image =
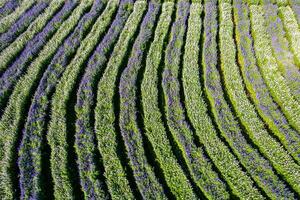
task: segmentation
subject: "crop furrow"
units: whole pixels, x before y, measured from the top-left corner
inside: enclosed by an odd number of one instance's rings
[[[177,20],[173,25],[171,39],[166,50],[166,53],[162,83],[165,97],[165,106],[168,125],[178,146],[182,149],[184,159],[187,163],[192,175],[198,186],[206,196],[210,196],[212,193],[223,199],[229,198],[228,188],[220,178],[215,169],[219,172],[220,167],[215,168],[211,160],[211,149],[206,145],[209,143],[204,143],[202,136],[198,129],[193,129],[186,119],[184,108],[184,106],[180,100],[180,88],[179,77],[181,58],[184,43],[183,38],[185,33],[189,4],[185,2],[179,2]],[[194,143],[196,142],[200,142],[200,146]]]
[[[25,121],[24,115],[27,116],[28,111],[30,104],[30,99],[38,85],[40,78],[53,55],[64,39],[74,28],[85,11],[91,6],[92,2],[86,2],[80,4],[74,11],[70,17],[63,23],[57,32],[48,43],[44,46],[43,50],[39,54],[39,55],[30,66],[26,75],[20,79],[15,88],[2,117],[0,123],[0,175],[0,197],[3,199],[11,199],[14,194],[13,184],[17,184],[18,178],[16,175],[18,168],[15,163],[17,159],[17,147],[20,141],[21,136],[20,132]]]
[[[159,92],[157,86],[159,81],[157,76],[163,53],[164,42],[167,38],[167,36],[172,19],[172,15],[174,6],[174,3],[170,2],[168,3],[164,3],[162,9],[162,13],[155,32],[155,36],[147,56],[145,72],[144,73],[141,87],[142,105],[142,111],[144,122],[144,126],[145,134],[153,147],[156,158],[162,170],[163,175],[172,193],[178,198],[187,198],[191,196],[193,192],[192,187],[189,182],[176,158],[173,153],[171,145],[162,120],[162,116],[159,109],[158,102],[158,98]]]
[[[0,9],[0,18],[4,18],[5,17],[14,11],[19,4],[20,3],[16,0],[8,0]]]
[[[168,194],[157,173],[155,173],[155,167],[153,167],[151,161],[147,155],[151,151],[147,148],[147,144],[144,137],[142,127],[140,126],[137,106],[137,87],[139,70],[141,70],[145,56],[155,28],[155,24],[160,11],[161,6],[160,3],[150,2],[148,5],[148,10],[142,22],[139,33],[133,45],[128,61],[124,70],[122,70],[119,85],[119,93],[118,97],[120,102],[119,115],[119,124],[121,133],[123,137],[131,168],[132,168],[137,185],[144,199],[166,199]]]
[[[293,96],[295,97],[298,102],[300,102],[300,74],[299,69],[296,64],[294,60],[294,55],[290,51],[290,47],[288,42],[285,36],[286,34],[283,28],[283,24],[281,19],[277,15],[278,11],[278,7],[276,5],[268,4],[264,6],[265,10],[265,17],[267,24],[267,31],[271,38],[271,43],[273,52],[275,57],[278,64],[279,69],[281,73],[285,79],[287,84],[291,91]]]
[[[1,34],[7,31],[13,24],[15,22],[35,3],[35,0],[24,0],[20,3],[20,7],[19,5],[14,12],[6,16],[1,19],[0,20],[0,34]]]
[[[0,35],[0,53],[4,49],[23,32],[27,29],[27,27],[31,24],[33,20],[39,16],[49,4],[45,1],[42,1],[36,4],[25,13],[12,25],[8,31]]]
[[[299,179],[291,175],[294,173],[297,177],[299,167],[277,141],[273,139],[266,130],[263,123],[257,115],[253,106],[247,96],[242,79],[240,75],[239,69],[236,63],[236,54],[235,45],[233,37],[232,6],[227,3],[222,3],[220,6],[221,15],[220,20],[220,31],[219,35],[220,37],[221,73],[230,102],[231,101],[234,110],[237,114],[241,123],[246,130],[250,138],[264,156],[269,159],[276,171],[283,176],[296,191],[298,190],[297,183]],[[255,5],[250,6],[252,13],[258,6]],[[254,14],[262,13],[261,10],[256,10]],[[255,20],[263,20],[260,18],[255,18]],[[266,50],[262,53],[260,55],[264,54]]]
[[[253,40],[250,33],[250,21],[248,17],[249,9],[248,11],[247,7],[237,2],[238,6],[234,6],[235,10],[235,20],[237,21],[236,38],[238,53],[237,59],[240,67],[242,76],[245,82],[246,87],[249,94],[254,103],[259,114],[275,136],[279,139],[283,145],[291,155],[293,155],[294,159],[299,161],[299,154],[300,150],[299,147],[300,137],[298,133],[289,126],[288,121],[285,117],[277,104],[273,100],[268,88],[263,79],[259,69],[256,62],[255,53],[253,47]]]
[[[14,86],[30,64],[38,55],[39,52],[47,42],[55,33],[59,27],[64,21],[72,12],[76,4],[72,1],[67,1],[64,6],[60,9],[58,13],[55,14],[43,29],[42,31],[35,35],[33,39],[29,40],[25,47],[16,59],[8,66],[6,71],[2,75],[0,78],[0,117],[5,107],[9,97],[12,92]],[[57,0],[54,4],[60,4]],[[64,3],[61,0],[60,3]]]
[[[51,119],[48,134],[48,140],[51,145],[52,151],[55,155],[53,158],[52,166],[54,170],[59,176],[56,177],[56,182],[60,181],[58,177],[63,175],[67,171],[68,167],[66,161],[65,152],[61,151],[66,149],[68,145],[66,141],[66,136],[70,130],[67,129],[76,121],[70,121],[68,117],[74,113],[68,113],[68,107],[73,105],[72,99],[76,98],[76,88],[79,84],[79,78],[83,73],[88,60],[97,45],[101,40],[103,35],[107,30],[110,23],[115,15],[119,2],[118,0],[109,1],[104,11],[94,24],[92,29],[86,38],[81,42],[80,46],[71,62],[65,67],[65,71],[60,81],[57,86],[52,100]],[[94,181],[82,179],[80,182],[86,199],[95,198],[97,199],[102,198],[106,199],[110,197],[103,179],[103,171],[99,175],[95,175]],[[90,159],[84,163],[78,163],[79,171],[81,173],[93,167]],[[65,163],[62,168],[62,162]],[[67,183],[68,180],[63,180]],[[59,194],[63,196],[65,194]],[[60,161],[57,160],[59,157]]]
[[[99,5],[94,10],[88,17],[84,17],[70,36],[66,40],[63,46],[60,47],[55,55],[43,76],[36,91],[29,110],[26,124],[23,133],[23,137],[19,152],[19,164],[21,177],[20,178],[21,191],[25,198],[31,196],[35,197],[39,195],[38,190],[34,189],[39,187],[39,180],[42,175],[42,167],[41,158],[43,146],[44,144],[42,143],[48,121],[50,100],[56,85],[74,54],[88,31],[99,14],[97,10],[104,6],[98,1]],[[31,162],[27,161],[31,159]]]
[[[133,43],[140,29],[139,27],[147,7],[147,3],[144,1],[136,1],[133,12],[125,26],[117,44],[115,46],[104,73],[99,82],[97,94],[97,102],[95,110],[95,131],[98,142],[98,147],[102,156],[105,169],[105,176],[107,179],[108,185],[116,188],[125,187],[112,193],[111,192],[112,197],[118,197],[122,191],[126,188],[127,183],[126,178],[127,178],[135,198],[140,199],[142,198],[141,191],[138,190],[137,183],[135,182],[133,170],[128,163],[129,162],[123,138],[120,132],[119,123],[118,112],[117,112],[119,104],[116,97],[118,93],[118,85],[123,67],[127,62],[130,52],[126,49],[132,49]],[[130,199],[132,199],[131,195],[127,192],[123,194]],[[118,173],[120,177],[116,180],[115,173]]]
[[[94,182],[95,174],[100,173],[97,170],[96,163],[95,152],[99,151],[98,146],[98,140],[95,136],[94,127],[94,121],[93,114],[96,95],[94,93],[96,89],[96,85],[101,77],[114,45],[116,42],[133,8],[133,1],[129,0],[123,0],[120,4],[118,12],[107,33],[90,58],[84,74],[79,85],[79,88],[77,92],[77,102],[75,108],[77,117],[76,122],[76,141],[75,146],[77,150],[78,158],[78,163],[90,162],[91,167],[86,167],[86,171],[81,171],[81,179],[86,180],[86,182]],[[130,191],[130,188],[125,177],[123,188],[120,187],[116,190],[117,185],[112,186],[111,180],[107,181],[110,193],[115,198],[120,197],[120,195],[126,196],[126,198],[132,199],[133,197]]]

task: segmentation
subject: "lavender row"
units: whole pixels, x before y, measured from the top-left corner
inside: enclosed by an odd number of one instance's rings
[[[279,15],[283,23],[287,38],[288,39],[291,50],[294,55],[294,59],[299,68],[300,66],[300,26],[297,22],[292,10],[289,6],[285,7],[280,7],[279,10]]]
[[[16,22],[7,32],[2,34],[0,37],[0,52],[9,45],[12,41],[16,39],[18,35],[20,35],[32,22],[39,14],[43,12],[43,11],[48,5],[48,3],[41,1],[35,5],[23,14]]]
[[[123,156],[119,152],[124,150],[119,148],[119,143],[123,142],[119,137],[119,132],[115,129],[116,121],[116,117],[114,113],[114,107],[113,103],[116,90],[117,78],[120,69],[130,47],[130,42],[134,41],[134,36],[137,31],[148,3],[144,1],[136,1],[133,12],[130,16],[111,55],[105,71],[98,84],[97,97],[97,104],[95,108],[95,131],[98,142],[98,147],[102,156],[105,170],[105,174],[109,188],[116,188],[111,193],[112,198],[126,197],[128,199],[132,199],[131,190],[127,187],[130,181],[132,186],[136,184],[131,180],[127,180],[128,175],[123,171],[126,166],[121,160],[119,156]],[[139,196],[140,192],[135,192]],[[118,177],[114,176],[118,173]],[[138,188],[130,188],[134,190]],[[127,153],[124,151],[123,155]],[[130,173],[128,169],[127,173]]]
[[[248,84],[250,93],[259,113],[275,135],[279,138],[283,145],[289,152],[299,163],[300,153],[299,145],[300,143],[300,135],[294,130],[290,126],[288,121],[276,103],[274,102],[266,84],[265,84],[259,69],[256,65],[255,54],[254,50],[252,46],[253,40],[249,32],[249,26],[246,32],[241,35],[243,36],[247,36],[248,44],[249,54],[246,47],[242,47],[244,51],[242,52],[244,56],[240,59],[248,59],[244,62],[246,65],[245,69],[242,64],[242,69],[246,70],[244,74],[246,84]],[[271,38],[271,46],[278,63],[281,74],[283,74],[288,85],[293,92],[294,96],[297,96],[295,92],[300,89],[296,87],[298,83],[300,88],[300,74],[293,61],[293,57],[289,51],[289,47],[287,41],[284,36],[284,33],[281,22],[277,14],[277,5],[267,4],[265,7],[265,17],[267,24],[267,32]],[[245,8],[246,16],[250,12]],[[241,40],[244,41],[244,45],[247,45],[246,40]],[[249,18],[246,22],[250,25]],[[242,26],[241,30],[245,28]],[[291,87],[295,88],[293,91]]]
[[[271,42],[272,48],[278,64],[280,71],[284,77],[294,97],[300,102],[300,74],[299,69],[294,61],[294,55],[290,52],[289,47],[290,47],[288,41],[285,36],[287,34],[285,33],[282,21],[277,14],[278,10],[278,6],[270,4],[265,5],[265,18],[268,26],[267,31],[271,38]]]
[[[12,26],[14,22],[18,20],[20,16],[26,12],[35,2],[35,0],[22,0],[22,1],[18,7],[16,8],[14,12],[6,16],[1,19],[0,20],[0,34],[4,33],[5,32]]]
[[[14,86],[19,79],[26,70],[32,60],[36,57],[38,53],[57,30],[64,21],[71,13],[74,7],[78,4],[71,0],[66,2],[64,6],[60,10],[60,11],[53,16],[53,17],[47,24],[40,33],[36,34],[34,38],[29,41],[28,42],[25,47],[20,54],[15,60],[2,75],[0,78],[0,107],[1,111],[5,106],[5,102],[6,103],[9,96],[12,92]]]
[[[137,106],[136,102],[137,96],[136,86],[138,73],[142,66],[142,61],[144,57],[147,44],[150,41],[153,29],[160,9],[160,5],[155,3],[150,2],[148,5],[148,10],[142,22],[139,34],[136,39],[132,48],[129,60],[126,67],[122,73],[121,76],[119,85],[120,105],[119,124],[121,133],[123,137],[131,167],[133,171],[135,180],[142,196],[146,199],[166,199],[162,186],[155,175],[153,170],[146,157],[146,153],[143,144],[142,132],[137,123]]]
[[[218,198],[223,199],[228,199],[229,196],[226,185],[213,168],[214,166],[211,160],[204,152],[204,146],[197,147],[195,143],[196,138],[190,124],[187,120],[184,111],[184,106],[180,98],[180,80],[178,79],[181,68],[180,63],[181,56],[183,52],[184,42],[184,37],[187,27],[190,6],[189,2],[181,1],[177,5],[177,10],[176,19],[172,26],[170,39],[166,50],[166,54],[164,60],[164,67],[162,77],[162,87],[164,94],[165,108],[167,123],[176,144],[182,150],[181,154],[189,170],[189,172],[192,178],[201,192],[207,197],[214,195]]]
[[[17,84],[10,99],[0,122],[0,146],[1,150],[0,159],[0,197],[11,199],[14,192],[13,184],[11,179],[14,175],[10,164],[17,162],[13,159],[16,146],[18,139],[18,133],[22,130],[18,127],[22,126],[24,113],[27,109],[27,102],[30,101],[31,95],[36,87],[40,79],[40,74],[42,74],[44,70],[48,60],[51,60],[52,56],[63,41],[63,40],[74,28],[85,11],[91,6],[92,2],[83,2],[77,7],[69,18],[64,22],[56,33],[44,47],[32,64],[31,64],[27,73]],[[64,197],[69,195],[68,194],[63,187],[59,187],[59,191],[63,191]],[[60,192],[55,191],[55,196]]]
[[[0,53],[0,60],[3,62],[0,62],[0,72],[1,76],[2,74],[18,56],[24,48],[28,41],[29,41],[37,34],[43,30],[43,29],[46,25],[48,21],[50,21],[53,16],[60,9],[64,2],[60,0],[58,1],[52,1],[45,11],[36,18],[30,25],[25,32],[22,33],[22,34]]]
[[[121,2],[116,16],[105,36],[99,44],[89,60],[77,92],[77,102],[75,108],[77,117],[76,122],[75,146],[78,157],[78,164],[79,166],[83,165],[82,169],[80,173],[81,180],[85,188],[95,189],[96,185],[93,184],[98,177],[94,175],[101,172],[97,171],[95,159],[95,151],[98,151],[96,141],[93,123],[94,120],[91,118],[95,102],[94,101],[96,95],[94,93],[97,82],[97,77],[101,76],[101,71],[103,71],[108,60],[109,54],[117,40],[124,26],[127,19],[132,11],[133,5],[133,0],[123,0]],[[111,185],[111,181],[107,181],[111,196],[113,194],[119,196],[118,192],[122,192],[122,194],[128,198],[133,198],[131,194],[128,193],[129,186],[127,180],[124,184],[116,190],[117,185]],[[100,140],[103,138],[97,138]],[[118,184],[117,182],[113,184]]]
[[[265,127],[265,125],[257,115],[254,105],[251,102],[245,90],[239,68],[236,62],[236,49],[233,35],[232,6],[229,4],[220,4],[220,30],[219,34],[220,38],[220,51],[221,71],[223,78],[225,88],[227,92],[228,98],[232,104],[232,107],[240,121],[247,131],[249,138],[264,156],[269,160],[276,172],[283,176],[285,179],[294,190],[297,190],[297,178],[292,176],[293,173],[298,174],[299,167],[292,158],[272,136],[270,136]],[[263,26],[264,22],[262,15],[263,12],[259,6],[250,5],[251,15],[255,9],[255,17],[251,16],[251,20],[255,19],[255,28],[252,27],[252,31],[257,30],[257,26]],[[257,45],[257,38],[254,38],[254,46],[260,55],[271,52],[267,49],[264,50],[256,48],[266,48],[265,43],[261,43]],[[260,30],[259,36],[266,36],[265,32]]]
[[[84,34],[89,28],[98,15],[96,10],[103,5],[98,1],[90,13],[83,17],[73,32],[65,41],[63,46],[61,46],[53,58],[42,78],[36,91],[30,107],[25,128],[23,132],[23,137],[19,152],[19,166],[21,175],[20,180],[21,192],[24,198],[28,196],[36,196],[37,191],[31,189],[34,185],[38,185],[38,181],[42,175],[41,172],[41,163],[33,161],[36,160],[40,160],[41,158],[42,140],[46,125],[45,119],[49,111],[49,100],[54,90],[56,84],[64,71],[66,66],[80,44],[81,40],[83,40],[85,35]],[[29,159],[32,162],[28,162]]]
[[[141,92],[143,111],[143,117],[145,128],[145,134],[153,147],[157,160],[162,169],[164,178],[172,194],[179,199],[185,199],[193,196],[193,190],[188,178],[186,176],[172,150],[172,145],[168,138],[168,135],[164,126],[158,103],[159,101],[159,91],[157,86],[159,81],[158,74],[164,48],[164,41],[167,39],[169,27],[172,20],[171,16],[174,11],[174,3],[170,2],[167,2],[162,4],[162,11],[155,32],[155,36],[153,41],[151,44],[150,49],[147,55],[146,65],[141,87]]]
[[[68,164],[65,152],[68,146],[67,135],[70,130],[67,125],[73,125],[74,121],[68,121],[68,109],[68,105],[71,100],[71,96],[75,91],[75,86],[79,81],[79,75],[84,72],[85,65],[94,49],[95,48],[109,26],[113,18],[118,7],[119,1],[111,0],[113,1],[108,1],[106,8],[93,24],[92,30],[88,33],[87,37],[80,43],[80,46],[71,62],[65,67],[65,70],[60,80],[56,86],[56,90],[52,98],[51,117],[48,134],[47,137],[51,147],[51,155],[57,155],[51,158],[52,162],[51,165],[57,175],[55,178],[56,186],[61,183],[62,177],[66,181],[62,184],[68,184],[69,180],[62,176],[68,171]],[[88,169],[94,167],[91,158],[90,158],[84,162],[79,163],[79,159],[77,161],[80,175],[82,179],[80,179],[81,188],[83,191],[86,199],[105,199],[109,198],[107,187],[103,179],[98,176],[98,174],[94,174],[95,178],[89,180],[84,173],[88,171],[93,171],[93,169]],[[100,5],[97,1],[95,5]]]
[[[4,18],[5,17],[14,11],[15,9],[19,4],[20,3],[16,0],[8,0],[0,9],[0,18]]]
[[[205,63],[203,64],[204,84],[206,90],[206,94],[210,103],[212,113],[220,131],[222,136],[224,137],[229,145],[233,150],[234,154],[236,155],[240,162],[259,187],[263,189],[270,198],[281,197],[292,197],[293,193],[287,188],[286,184],[279,179],[269,161],[264,158],[257,149],[253,148],[251,142],[246,139],[236,119],[224,97],[225,93],[222,88],[221,79],[217,67],[217,50],[216,42],[212,43],[206,42],[204,48],[209,50],[204,58]],[[213,28],[210,24],[204,24],[207,41],[211,41],[211,33],[214,33],[214,37],[216,37],[217,31],[217,26],[215,21]],[[241,4],[237,4],[237,0],[235,0],[234,5],[235,19],[238,23],[237,28],[246,23],[237,19],[236,15],[242,12]],[[214,12],[208,9],[207,13],[214,13],[214,19],[216,16],[216,8],[214,8]],[[211,23],[212,19],[208,18],[206,22]],[[245,35],[237,35],[242,37]],[[246,41],[244,37],[242,41]],[[209,17],[213,17],[210,14]],[[239,41],[239,37],[236,39]]]

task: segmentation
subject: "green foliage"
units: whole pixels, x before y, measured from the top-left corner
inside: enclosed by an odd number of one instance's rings
[[[25,109],[26,105],[30,99],[32,94],[35,91],[32,91],[36,86],[45,66],[44,66],[52,56],[63,40],[72,30],[76,25],[84,11],[92,5],[92,1],[82,3],[75,9],[70,17],[64,22],[56,33],[39,54],[39,55],[29,67],[27,74],[18,82],[5,110],[0,122],[0,197],[3,199],[11,199],[14,190],[11,179],[14,173],[11,169],[11,162],[13,162],[13,153],[16,149],[18,134],[20,127],[24,120]],[[59,190],[63,192],[66,199],[68,196],[63,187],[59,187]]]

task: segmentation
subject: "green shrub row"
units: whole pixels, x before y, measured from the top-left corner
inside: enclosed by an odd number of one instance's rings
[[[231,13],[232,9],[231,5],[227,4],[220,4],[220,45],[221,67],[222,74],[224,78],[225,87],[228,93],[229,99],[233,105],[233,107],[242,124],[245,128],[250,138],[263,154],[267,158],[269,159],[276,171],[284,177],[297,192],[299,191],[298,184],[299,180],[296,176],[300,175],[299,172],[299,167],[282,147],[269,134],[266,130],[263,123],[261,122],[256,113],[254,107],[249,100],[245,91],[243,83],[236,61],[236,50],[233,38],[233,25]],[[260,9],[255,9],[260,6],[252,5],[251,7],[251,20],[253,20],[253,13],[258,14],[258,12],[263,13]],[[255,18],[255,20],[264,20],[260,18]],[[260,52],[260,55],[264,54],[267,50],[264,50],[264,53]],[[257,46],[256,42],[254,37],[254,45]],[[258,28],[251,27],[255,30]]]
[[[97,104],[95,110],[95,130],[98,141],[98,147],[102,157],[105,171],[104,175],[112,197],[114,199],[120,199],[124,197],[126,199],[134,199],[129,188],[129,181],[127,178],[126,172],[122,164],[118,154],[119,148],[118,142],[124,142],[122,141],[118,141],[118,134],[114,125],[116,122],[114,111],[114,97],[116,81],[119,69],[123,63],[129,45],[134,39],[134,35],[137,30],[147,7],[147,3],[144,1],[137,1],[134,6],[134,11],[130,16],[124,28],[116,45],[115,46],[104,73],[98,84],[97,97]]]
[[[55,13],[58,9],[60,9],[64,2],[63,0],[59,0],[57,1],[52,1],[48,8],[34,20],[24,33],[23,33],[7,47],[0,53],[0,73],[1,73],[8,68],[9,64],[25,46],[27,42],[31,39],[39,32],[40,32],[47,23]]]
[[[54,181],[55,193],[55,198],[66,198],[66,193],[68,198],[71,197],[69,185],[70,180],[67,179],[70,177],[64,177],[64,174],[68,173],[67,156],[66,150],[68,145],[66,140],[67,136],[67,109],[69,100],[77,81],[79,75],[83,69],[87,60],[97,44],[100,37],[102,36],[109,25],[118,6],[119,0],[113,0],[108,2],[107,6],[101,15],[94,24],[91,30],[87,36],[82,42],[74,57],[67,67],[62,77],[57,86],[52,100],[51,117],[47,138],[51,148],[51,163],[52,173]],[[81,182],[85,198],[92,198],[93,195],[96,198],[106,198],[108,194],[103,187],[105,183],[101,180],[98,179],[91,173],[89,178],[89,173],[85,173],[84,163],[79,163],[79,169],[80,177],[89,179],[96,188],[85,187],[85,183]],[[61,189],[63,188],[67,189],[64,191]]]
[[[0,34],[1,34],[7,31],[13,24],[22,14],[26,12],[26,10],[30,8],[36,1],[34,0],[23,0],[20,4],[16,9],[15,11],[5,17],[1,19],[0,20]]]
[[[37,58],[32,62],[26,75],[24,75],[17,84],[5,110],[0,122],[0,193],[0,197],[3,199],[11,199],[14,189],[11,180],[11,176],[13,176],[11,168],[11,163],[16,161],[12,160],[13,154],[16,150],[19,129],[23,122],[27,104],[30,99],[34,89],[36,87],[49,59],[50,59],[65,38],[73,29],[77,24],[84,11],[92,5],[92,1],[89,2],[81,3],[74,11],[70,17],[64,22],[56,33],[48,43],[44,47]]]
[[[164,177],[171,191],[177,198],[182,199],[188,198],[193,196],[192,187],[173,153],[171,145],[162,120],[162,115],[160,112],[158,102],[159,101],[158,97],[159,93],[158,88],[158,76],[164,44],[172,19],[171,17],[173,12],[174,6],[174,2],[165,2],[162,7],[162,13],[160,16],[158,24],[155,32],[155,36],[147,56],[146,66],[141,88],[144,121],[145,129],[145,133],[152,145],[155,153],[157,157],[157,161],[162,168]]]

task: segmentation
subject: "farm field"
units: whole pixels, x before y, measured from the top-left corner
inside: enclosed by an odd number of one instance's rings
[[[0,200],[17,199],[164,199],[300,199],[300,0],[134,0],[0,0]]]

